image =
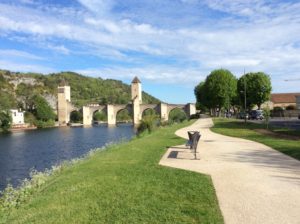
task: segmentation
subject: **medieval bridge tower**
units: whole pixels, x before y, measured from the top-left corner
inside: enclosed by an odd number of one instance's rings
[[[71,91],[70,86],[65,83],[66,82],[62,82],[58,87],[58,95],[57,112],[59,124],[60,126],[67,125],[70,121],[70,113],[75,109],[76,109],[71,103]]]
[[[118,112],[125,109],[132,113],[133,117],[133,121],[134,125],[139,124],[142,117],[143,112],[148,109],[153,109],[158,114],[162,120],[167,121],[170,111],[176,108],[179,108],[185,111],[185,113],[189,116],[196,113],[195,104],[168,104],[164,103],[154,104],[143,104],[142,99],[142,86],[140,81],[136,76],[131,83],[131,103],[127,104],[106,104],[108,105],[93,104],[87,105],[82,107],[83,117],[83,125],[91,125],[93,121],[93,116],[94,112],[99,111],[104,111],[107,115],[107,123],[110,125],[116,125],[116,117]],[[67,125],[70,121],[70,113],[76,109],[71,103],[71,95],[70,86],[63,84],[58,87],[58,112],[57,110],[59,124],[60,126]]]

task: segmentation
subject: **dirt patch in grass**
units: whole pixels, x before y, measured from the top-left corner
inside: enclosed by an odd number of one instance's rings
[[[257,132],[261,134],[268,135],[268,136],[282,139],[291,140],[296,140],[294,141],[300,140],[300,137],[296,136],[288,135],[274,132],[269,130],[263,129],[253,129]]]

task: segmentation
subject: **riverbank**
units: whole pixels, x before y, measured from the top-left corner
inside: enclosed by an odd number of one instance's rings
[[[190,124],[189,122],[161,128],[156,131],[141,138],[136,138],[127,143],[111,146],[108,150],[96,153],[92,157],[70,167],[65,168],[57,174],[52,176],[31,195],[29,200],[21,205],[18,209],[13,209],[6,220],[0,220],[4,223],[132,223],[224,223],[210,177],[202,174],[159,166],[158,163],[168,146],[183,144],[185,140],[175,136],[174,131]]]

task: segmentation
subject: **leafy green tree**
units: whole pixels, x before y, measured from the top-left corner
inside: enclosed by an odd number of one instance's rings
[[[248,73],[244,75],[238,80],[237,87],[237,91],[239,95],[241,102],[244,102],[245,86],[246,88],[246,98],[247,108],[251,108],[252,106],[257,105],[260,110],[262,104],[268,100],[270,99],[271,89],[272,91],[271,81],[269,76],[262,72],[258,72],[256,73]]]
[[[5,132],[9,130],[8,129],[12,126],[11,125],[12,120],[10,115],[9,112],[4,111],[0,111],[0,129]]]
[[[3,110],[7,110],[15,108],[17,104],[15,99],[13,95],[11,94],[0,90],[1,91],[0,94],[0,108],[1,112]]]
[[[34,101],[33,103],[34,91],[35,90],[34,86],[23,83],[21,83],[17,86],[16,93],[17,95],[22,101],[21,105],[22,104],[25,106],[21,108],[24,108],[26,110],[33,110]]]
[[[93,119],[95,121],[107,121],[107,115],[105,113],[98,111],[94,114]]]
[[[82,122],[83,118],[83,116],[81,112],[79,111],[72,111],[70,114],[70,121],[75,123]]]
[[[142,117],[147,116],[157,115],[156,111],[153,109],[147,109],[143,112]]]
[[[235,96],[236,96],[237,85],[237,81],[234,75],[228,70],[223,69],[219,69],[211,72],[209,76],[207,77],[205,82],[204,87],[205,92],[204,93],[206,98],[209,102],[209,107],[212,108],[218,108],[220,112],[223,107],[229,109]]]
[[[146,115],[142,118],[142,119],[140,123],[137,128],[137,135],[140,136],[143,132],[148,131],[148,133],[151,133],[155,128],[159,126],[159,120],[158,115],[157,115],[154,113],[150,113]]]
[[[40,95],[36,95],[33,97],[34,107],[35,108],[33,112],[33,113],[38,120],[44,121],[55,120],[56,115],[55,114],[53,110],[46,100],[41,96]]]
[[[124,109],[117,113],[116,119],[118,122],[131,121],[132,121],[132,116],[127,109]]]
[[[36,123],[36,119],[34,115],[30,112],[26,111],[24,115],[24,119],[25,123],[29,123],[30,125],[34,125]]]
[[[210,108],[211,107],[210,102],[207,97],[206,90],[205,82],[201,82],[195,87],[194,91],[194,95],[195,93],[197,103],[196,104],[197,109],[204,111],[208,108]]]
[[[170,110],[169,117],[169,121],[172,122],[182,122],[187,119],[187,117],[186,113],[182,110],[178,108],[173,109],[171,112]]]

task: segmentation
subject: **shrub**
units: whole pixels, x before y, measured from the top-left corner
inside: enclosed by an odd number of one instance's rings
[[[137,129],[137,134],[138,136],[142,133],[146,131],[148,131],[148,133],[151,133],[154,129],[155,127],[159,126],[159,123],[158,116],[154,115],[147,115],[145,116],[144,116],[139,125]]]
[[[82,112],[81,114],[79,111],[72,111],[70,115],[70,121],[72,122],[76,122],[74,123],[78,122],[82,122],[83,118]]]
[[[10,115],[9,112],[1,111],[0,112],[0,130],[4,131],[4,132],[8,131],[11,126],[11,120],[12,120]]]
[[[169,114],[169,120],[172,122],[178,122],[176,123],[182,122],[187,119],[187,116],[184,111],[183,111],[180,109],[176,108],[172,110]]]
[[[198,113],[192,115],[191,114],[190,119],[199,119],[200,118],[200,114]]]
[[[273,110],[275,112],[279,111],[283,111],[284,109],[281,107],[274,107]]]
[[[42,128],[53,127],[55,125],[55,121],[53,120],[44,121],[40,120],[36,120],[34,124],[36,126],[38,127],[36,128]]]
[[[270,109],[267,105],[267,107],[263,109],[264,119],[265,119],[266,129],[270,128],[269,127],[269,122],[270,116],[271,114]]]
[[[37,95],[33,97],[33,98],[35,109],[33,112],[33,113],[38,120],[46,121],[51,120],[55,120],[55,118],[56,116],[51,107],[48,103],[42,96]]]
[[[288,105],[286,108],[286,110],[295,110],[296,108],[296,106],[294,105]]]
[[[94,114],[93,119],[95,121],[106,121],[107,119],[107,115],[105,113],[98,111]]]
[[[24,117],[24,119],[25,123],[29,123],[30,125],[34,125],[36,123],[36,119],[34,115],[33,114],[29,112],[25,112]]]

